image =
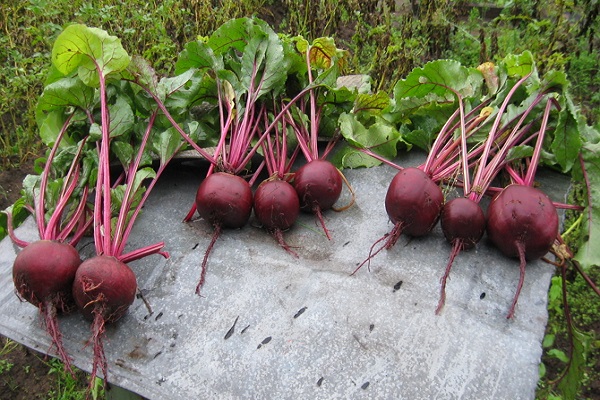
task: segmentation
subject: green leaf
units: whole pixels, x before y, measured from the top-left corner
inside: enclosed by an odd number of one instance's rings
[[[374,94],[367,93],[363,94],[358,94],[356,97],[353,111],[357,113],[366,111],[371,113],[378,114],[387,107],[390,103],[390,98],[388,94],[384,92],[379,92]]]
[[[346,143],[344,143],[341,147],[332,157],[330,161],[337,167],[341,169],[346,168],[369,168],[380,165],[382,162],[351,146]]]
[[[155,93],[158,82],[158,77],[155,70],[147,60],[142,57],[138,55],[134,55],[132,58],[130,63],[127,68],[129,72],[138,82],[147,87],[153,92]]]
[[[133,160],[134,154],[134,150],[131,144],[123,141],[113,141],[111,144],[111,149],[112,153],[116,155],[119,160],[124,167],[127,168]]]
[[[555,349],[550,349],[547,353],[547,355],[555,358],[559,360],[564,363],[566,363],[569,361],[569,357],[566,355],[564,351],[557,349],[553,348]]]
[[[76,69],[81,80],[88,86],[97,87],[99,83],[99,74],[105,77],[112,73],[117,73],[127,68],[130,62],[130,57],[122,46],[119,38],[110,35],[102,29],[88,27],[82,24],[69,25],[57,38],[52,49],[52,61],[54,65],[63,75],[67,75]]]
[[[192,69],[198,70],[202,72],[208,69],[215,70],[223,69],[223,63],[222,56],[217,57],[207,42],[203,41],[194,41],[186,44],[185,49],[181,52],[175,65],[175,74],[178,75]]]
[[[512,54],[507,55],[503,60],[501,64],[503,64],[507,72],[508,76],[519,79],[525,76],[530,73],[537,79],[537,71],[534,60],[533,55],[530,51],[526,51],[518,55]]]
[[[589,184],[587,188],[589,201],[585,206],[582,228],[583,233],[581,240],[575,259],[581,264],[584,269],[600,265],[600,238],[600,143],[585,143],[582,147],[581,154],[583,161],[583,165]],[[574,178],[577,181],[583,181],[582,171],[578,171]]]
[[[5,211],[12,214],[13,228],[16,228],[22,224],[31,214],[25,207],[26,204],[32,204],[27,202],[25,196],[18,199],[10,206],[5,209]],[[0,240],[1,240],[8,235],[8,220],[7,216],[4,212],[0,212]]]
[[[66,108],[71,107],[77,107],[85,110],[91,108],[95,101],[95,93],[94,89],[85,85],[81,80],[74,77],[65,77],[46,86],[38,100],[36,107],[36,118],[39,127],[43,123],[45,119],[50,112],[58,110],[64,113]]]
[[[578,113],[570,97],[565,96],[565,105],[558,116],[558,123],[556,128],[553,132],[554,136],[550,149],[555,156],[557,161],[561,168],[562,172],[566,173],[570,171],[574,164],[577,160],[582,144],[579,128]]]
[[[578,392],[585,374],[586,356],[589,351],[592,338],[576,329],[575,327],[572,327],[573,339],[573,347],[571,356],[571,360],[568,366],[568,370],[558,385],[564,399],[577,399]]]
[[[506,157],[506,161],[513,161],[518,160],[529,157],[533,156],[533,147],[526,145],[517,145],[519,146],[514,146],[510,148]]]
[[[110,137],[117,137],[129,132],[130,132],[134,124],[134,116],[132,108],[123,96],[118,96],[114,104],[109,105],[110,125]]]
[[[445,101],[453,101],[456,97],[452,90],[456,91],[464,97],[473,97],[478,95],[481,89],[483,78],[482,74],[477,70],[464,67],[458,61],[450,60],[438,60],[427,63],[422,67],[413,69],[405,79],[399,81],[394,88],[394,96],[397,101],[408,97],[425,98],[430,100]]]
[[[346,141],[356,150],[352,151],[347,149],[339,156],[340,166],[344,168],[370,167],[375,165],[379,165],[381,162],[363,153],[358,154],[360,148],[366,148],[383,157],[389,159],[393,159],[397,153],[397,144],[400,138],[398,131],[390,124],[382,118],[375,118],[375,122],[367,127],[358,120],[356,114],[343,113],[339,119],[340,130]]]
[[[65,113],[58,110],[55,110],[45,115],[45,116],[38,125],[40,138],[46,146],[51,147],[55,142],[66,121],[66,117]],[[63,135],[61,146],[67,145],[71,145],[74,143],[68,135]]]
[[[153,143],[154,150],[158,155],[160,159],[161,164],[165,165],[164,164],[173,157],[174,154],[178,151],[182,144],[182,140],[181,135],[173,128],[163,131],[159,135],[155,135],[155,140]]]

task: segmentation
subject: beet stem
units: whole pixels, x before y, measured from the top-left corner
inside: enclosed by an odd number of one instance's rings
[[[463,247],[463,239],[456,239],[453,241],[453,245],[445,271],[443,276],[440,281],[441,282],[440,297],[435,313],[439,315],[441,311],[445,304],[446,294],[445,290],[447,281],[455,258],[459,253]]]
[[[525,249],[524,244],[517,240],[516,245],[518,251],[520,263],[519,267],[520,273],[519,281],[515,295],[508,314],[506,318],[509,319],[513,318],[517,302],[524,282],[526,262]]]
[[[203,285],[205,281],[206,272],[207,268],[207,264],[210,253],[221,233],[222,227],[220,223],[214,223],[214,232],[210,242],[206,250],[203,260],[201,268],[201,273],[200,278],[195,290],[196,294],[200,296],[200,289]]]

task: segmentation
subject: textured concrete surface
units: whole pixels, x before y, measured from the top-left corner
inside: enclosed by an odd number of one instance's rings
[[[284,234],[288,243],[298,247],[298,260],[282,250],[270,236],[253,223],[241,230],[225,231],[213,250],[201,298],[194,293],[204,252],[213,230],[203,219],[182,224],[204,172],[181,164],[162,179],[149,199],[131,239],[131,248],[164,240],[172,258],[165,260],[156,255],[131,264],[138,277],[138,284],[153,309],[152,315],[138,298],[120,323],[107,327],[105,348],[109,362],[109,381],[151,399],[246,398],[307,399],[367,398],[399,399],[530,399],[534,397],[546,320],[547,290],[554,268],[540,261],[530,263],[514,320],[505,319],[518,281],[518,261],[505,258],[484,239],[476,249],[457,256],[447,288],[447,303],[441,315],[435,315],[441,277],[450,251],[438,225],[429,237],[417,239],[401,238],[393,249],[380,253],[372,262],[370,271],[365,267],[351,277],[354,267],[366,257],[373,242],[391,229],[383,204],[386,188],[396,170],[389,167],[344,171],[356,192],[356,205],[343,213],[330,211],[324,215],[334,240],[328,241],[311,215],[303,214],[295,227]],[[16,249],[7,238],[0,243],[0,333],[37,350],[46,351],[50,344],[34,306],[19,302],[13,291],[11,269]],[[90,325],[76,314],[60,319],[66,346],[79,368],[90,370],[91,348],[85,346]],[[543,189],[560,201],[567,189],[567,178],[547,172],[540,179]],[[417,153],[399,157],[400,165],[415,165],[423,160]],[[36,237],[31,221],[17,231],[21,237]],[[93,246],[86,246],[84,253],[93,251]],[[347,192],[339,203],[347,201]]]

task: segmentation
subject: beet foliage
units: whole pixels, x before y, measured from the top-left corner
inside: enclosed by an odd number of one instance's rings
[[[107,379],[107,363],[103,346],[104,324],[116,321],[122,317],[134,300],[138,289],[135,275],[127,263],[154,254],[169,255],[163,251],[163,242],[128,251],[125,247],[135,222],[152,188],[172,157],[184,144],[176,131],[170,131],[161,123],[157,123],[159,108],[180,86],[181,78],[159,80],[145,61],[137,59],[133,62],[116,37],[111,36],[102,30],[75,24],[68,27],[57,38],[52,51],[52,60],[57,72],[52,77],[56,80],[45,88],[49,101],[42,101],[38,107],[41,112],[59,114],[75,106],[77,117],[84,117],[79,123],[88,127],[82,143],[91,162],[87,165],[93,200],[93,210],[91,215],[96,256],[85,260],[78,267],[71,286],[75,303],[85,317],[92,320],[92,343],[94,352],[90,388],[100,369],[105,380]],[[152,168],[152,155],[159,161],[157,169]],[[156,104],[149,100],[148,92],[155,94]],[[133,86],[146,88],[146,91],[132,90]],[[62,99],[61,107],[56,106],[56,98]]]

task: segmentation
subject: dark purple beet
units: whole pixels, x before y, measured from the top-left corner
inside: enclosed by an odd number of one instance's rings
[[[86,260],[82,263],[77,271],[73,288],[73,295],[80,312],[88,319],[93,319],[96,313],[100,313],[106,322],[115,322],[123,316],[134,301],[137,289],[137,284],[135,275],[129,267],[114,257],[108,256],[97,256]]]
[[[259,222],[268,230],[275,229],[285,230],[290,228],[294,224],[298,217],[300,209],[298,196],[295,190],[291,184],[282,180],[269,180],[261,183],[254,194],[254,212]]]
[[[49,240],[42,240],[32,243],[25,247],[16,257],[13,266],[13,280],[19,297],[38,307],[49,300],[57,305],[59,310],[66,311],[74,306],[71,291],[76,272],[81,262],[80,256],[75,248],[68,244]]]
[[[314,160],[307,163],[298,169],[294,176],[294,186],[300,200],[301,209],[308,212],[312,212],[318,207],[321,211],[329,209],[333,206],[340,196],[342,189],[343,181],[338,169],[327,160]]]
[[[558,217],[556,209],[547,195],[540,190],[532,187],[519,185],[510,185],[505,188],[492,200],[487,211],[487,230],[489,238],[504,254],[510,257],[520,257],[519,245],[523,246],[526,259],[537,259],[545,255],[551,248],[558,233]]]
[[[415,167],[403,168],[396,174],[390,183],[385,198],[385,205],[387,213],[394,226],[391,231],[380,238],[371,246],[368,257],[354,270],[353,275],[365,264],[370,264],[370,260],[378,254],[383,249],[391,249],[402,234],[413,236],[423,236],[430,232],[438,221],[444,201],[444,196],[439,186],[420,169]]]
[[[269,180],[261,182],[254,195],[254,210],[257,220],[273,235],[282,248],[298,258],[298,255],[284,239],[282,231],[289,229],[295,222],[299,216],[300,208],[298,196],[293,186],[288,182],[281,180]]]
[[[332,208],[335,203],[339,198],[341,193],[343,181],[340,171],[332,164],[326,160],[315,159],[307,163],[297,170],[294,176],[294,187],[298,195],[300,202],[300,206],[302,211],[314,213],[321,225],[327,238],[332,239],[325,223],[322,211]]]
[[[444,196],[439,186],[434,182],[419,168],[410,167],[399,171],[392,180],[388,188],[385,200],[385,206],[389,217],[394,224],[399,224],[402,233],[412,236],[423,236],[430,232],[438,220],[444,201]]]
[[[107,379],[108,364],[104,353],[103,340],[105,329],[105,323],[112,323],[118,321],[127,311],[129,307],[134,301],[137,290],[137,284],[135,274],[127,265],[116,258],[111,256],[97,256],[86,260],[79,267],[73,285],[73,296],[80,311],[85,318],[92,320],[91,332],[94,356],[92,366],[90,382],[93,382],[100,367],[105,380]]]
[[[479,204],[468,198],[460,197],[451,200],[443,205],[440,219],[441,227],[447,241],[452,244],[452,248],[444,274],[441,280],[440,298],[436,310],[436,314],[439,314],[444,305],[446,296],[445,289],[452,265],[455,258],[461,250],[470,249],[474,247],[480,240],[485,232],[486,220],[485,215]]]
[[[446,239],[450,243],[454,243],[455,240],[462,240],[462,249],[472,249],[480,240],[485,232],[486,220],[485,215],[479,204],[465,197],[460,197],[451,200],[443,205],[440,219],[441,227]]]
[[[62,344],[62,335],[59,328],[57,318],[57,312],[68,312],[75,308],[75,303],[72,296],[72,288],[77,270],[81,263],[79,253],[70,244],[47,240],[40,240],[27,245],[15,258],[12,271],[14,284],[18,297],[32,304],[38,308],[43,319],[46,331],[50,336],[58,354],[62,361],[66,370],[73,374],[71,366],[71,360]]]
[[[218,172],[210,175],[203,180],[198,189],[196,196],[196,204],[198,212],[200,216],[214,225],[218,224],[225,228],[242,228],[248,221],[252,210],[253,200],[252,191],[247,181],[238,176],[222,172]]]
[[[512,319],[524,280],[526,260],[538,259],[546,254],[551,248],[558,234],[559,221],[556,209],[547,195],[538,189],[527,186],[513,184],[506,187],[493,199],[488,208],[487,217],[487,232],[490,239],[504,254],[510,257],[518,257],[520,261],[520,277],[516,292],[507,317]]]
[[[249,183],[239,176],[221,172],[211,174],[204,179],[197,190],[196,199],[196,205],[199,215],[214,226],[214,233],[205,253],[201,267],[201,273],[199,281],[196,287],[196,293],[200,295],[200,289],[204,283],[207,268],[208,258],[223,228],[240,228],[247,224],[253,208],[253,195]]]

